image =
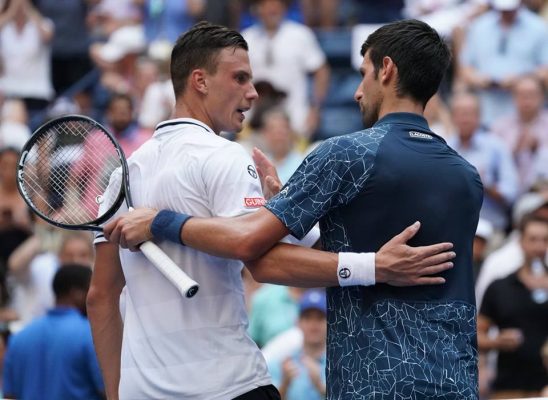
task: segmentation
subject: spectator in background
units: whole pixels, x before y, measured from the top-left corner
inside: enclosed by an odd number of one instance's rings
[[[106,127],[115,137],[122,148],[126,157],[128,157],[142,144],[152,136],[152,130],[140,127],[134,116],[134,111],[133,102],[130,96],[126,94],[114,94],[108,103],[105,117]]]
[[[501,233],[506,230],[508,223],[508,215],[510,208],[517,194],[517,187],[518,183],[517,174],[512,157],[505,144],[492,134],[482,129],[480,123],[481,114],[479,100],[475,95],[465,93],[455,94],[451,102],[451,111],[453,122],[458,133],[447,142],[469,162],[476,168],[481,177],[484,188],[484,198],[480,216],[489,221],[497,232]]]
[[[307,138],[313,134],[319,122],[320,109],[327,92],[329,80],[329,69],[325,57],[312,30],[305,25],[285,19],[288,5],[287,0],[254,0],[253,6],[260,22],[242,31],[242,35],[249,45],[249,56],[255,81],[265,80],[270,82],[273,86],[287,94],[286,107],[293,127],[296,133]],[[313,81],[312,99],[308,97],[307,78],[312,73]]]
[[[134,3],[140,5],[143,16],[143,23],[145,31],[146,41],[150,44],[156,41],[166,41],[172,44],[176,41],[179,36],[186,31],[195,23],[197,18],[202,14],[205,0],[135,0]]]
[[[524,216],[531,213],[548,219],[548,193],[539,193],[533,192],[522,195],[516,202],[513,208],[513,225],[515,229],[510,233],[507,240],[503,246],[489,254],[481,268],[476,284],[476,301],[479,309],[481,305],[485,291],[490,284],[497,279],[503,278],[517,270],[523,264],[523,253],[519,241],[520,238],[519,227]]]
[[[146,43],[142,27],[138,25],[125,26],[113,32],[106,43],[96,43],[90,47],[90,56],[101,71],[100,83],[104,92],[98,91],[99,95],[108,98],[111,93],[117,93],[132,94],[133,88],[136,84],[136,77],[138,65],[137,62],[139,56],[146,48]],[[95,100],[101,102],[103,99],[101,97]]]
[[[338,23],[339,14],[340,0],[301,0],[300,4],[302,11],[304,22],[307,26],[314,28],[327,29],[332,29],[336,27]]]
[[[548,248],[548,220],[538,216],[525,216],[520,227],[521,234],[520,245],[524,256],[522,265],[518,271],[492,283],[486,291],[478,318],[478,346],[481,351],[498,350],[497,370],[493,388],[494,393],[490,398],[496,399],[538,397],[541,391],[548,383],[548,376],[542,362],[541,349],[548,336],[548,270],[544,261]],[[493,326],[499,327],[499,332],[494,336],[489,334],[489,329]],[[537,266],[539,271],[534,271]]]
[[[92,27],[94,37],[102,38],[107,37],[116,30],[124,26],[137,24],[141,22],[141,13],[139,7],[134,0],[94,0],[93,3],[97,3],[88,13],[87,23]]]
[[[154,129],[159,122],[169,119],[173,113],[175,102],[175,96],[172,82],[169,75],[170,59],[172,49],[172,45],[166,42],[158,42],[148,46],[148,57],[156,63],[158,67],[158,79],[150,84],[145,88],[139,109],[138,116],[138,122],[143,128]]]
[[[301,288],[268,284],[264,284],[255,293],[252,299],[249,316],[249,334],[259,347],[262,347],[269,341],[277,335],[293,327],[298,317],[298,310],[299,300],[305,290]]]
[[[426,105],[424,112],[424,115],[427,120],[431,130],[447,140],[453,133],[454,135],[455,128],[451,119],[450,111],[439,93],[431,98]]]
[[[262,118],[263,122],[260,130],[263,140],[264,146],[262,149],[272,161],[277,170],[280,182],[285,184],[303,160],[303,156],[295,149],[295,136],[291,128],[288,115],[282,109],[274,109],[265,113]]]
[[[490,0],[494,9],[480,16],[471,23],[465,40],[460,59],[461,65],[460,78],[471,88],[479,91],[482,108],[482,123],[489,125],[498,117],[510,114],[513,110],[511,95],[511,90],[519,77],[525,74],[536,74],[542,79],[548,79],[548,35],[545,22],[538,16],[520,6],[520,0]]]
[[[62,95],[64,91],[80,79],[91,70],[92,66],[89,58],[88,51],[90,40],[86,22],[88,7],[95,0],[34,0],[34,3],[41,14],[50,19],[55,27],[55,32],[52,43],[51,64],[53,85],[57,95]]]
[[[2,61],[2,73],[0,77],[0,90],[5,97],[21,99],[24,101],[31,120],[47,107],[54,94],[51,78],[50,65],[50,55],[51,47],[50,43],[54,34],[54,27],[52,21],[43,17],[34,7],[30,0],[7,0],[4,4],[4,9],[0,17],[0,57]]]
[[[317,289],[312,289],[303,293],[299,303],[299,315],[297,324],[302,332],[303,336],[302,346],[289,357],[280,362],[269,364],[269,369],[272,376],[273,384],[279,389],[282,400],[319,400],[325,398],[326,392],[325,370],[326,366],[327,306],[325,292]]]
[[[513,88],[513,99],[516,111],[509,115],[501,115],[493,124],[492,131],[506,143],[512,152],[518,169],[520,189],[524,193],[533,185],[538,178],[534,166],[540,154],[548,150],[548,110],[544,108],[545,98],[543,85],[540,79],[532,74],[518,79]],[[543,167],[548,170],[548,163]]]
[[[17,188],[16,171],[20,153],[18,149],[7,147],[0,150],[0,212],[3,222],[23,228],[30,229],[31,225],[31,220],[27,205],[21,196]]]
[[[8,99],[3,102],[0,113],[1,117],[0,122],[0,148],[5,148],[9,147],[20,150],[31,136],[31,132],[28,125],[28,116],[25,104],[22,100],[14,99]]]
[[[52,286],[55,296],[55,307],[49,310],[47,314],[36,319],[24,329],[10,338],[4,364],[4,394],[6,398],[35,399],[91,400],[104,398],[104,387],[94,349],[89,322],[86,317],[85,300],[89,287],[92,272],[89,266],[71,265],[59,269],[55,275]]]
[[[18,320],[11,325],[13,330],[21,329],[33,318],[40,316],[54,303],[54,295],[51,289],[51,284],[56,271],[63,265],[75,263],[91,267],[94,260],[94,254],[91,237],[87,232],[65,232],[51,227],[41,220],[37,220],[33,234],[14,251],[8,260],[9,275],[11,279],[12,291],[11,306],[18,316]]]

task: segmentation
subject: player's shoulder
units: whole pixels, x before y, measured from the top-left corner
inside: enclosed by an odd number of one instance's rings
[[[332,137],[322,142],[314,151],[316,154],[327,155],[338,158],[341,157],[346,158],[354,156],[359,157],[363,156],[364,153],[369,152],[379,145],[388,131],[385,126],[374,127],[339,136]]]

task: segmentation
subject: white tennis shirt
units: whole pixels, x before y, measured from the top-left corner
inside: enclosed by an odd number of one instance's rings
[[[187,274],[200,284],[200,290],[194,298],[186,299],[147,260],[141,253],[121,249],[120,256],[127,287],[123,310],[124,330],[123,335],[119,394],[121,399],[176,399],[201,400],[230,399],[271,382],[263,355],[246,332],[248,324],[241,273],[243,264],[239,261],[215,257],[181,245],[164,241],[157,243]],[[152,138],[141,146],[128,160],[132,196],[135,205],[177,211],[200,217],[241,215],[256,210],[263,202],[260,183],[252,160],[240,145],[219,137],[208,127],[199,121],[187,118],[170,120],[159,124]]]

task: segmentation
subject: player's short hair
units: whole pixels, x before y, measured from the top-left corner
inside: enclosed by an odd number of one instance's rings
[[[218,54],[222,49],[229,48],[249,50],[247,43],[240,33],[236,31],[220,25],[216,25],[203,21],[196,24],[188,31],[178,38],[172,50],[170,71],[176,98],[186,89],[186,82],[188,77],[192,71],[198,68],[204,68],[209,73],[215,73],[217,66],[217,58]]]
[[[79,289],[87,292],[91,281],[92,271],[90,267],[77,264],[67,264],[60,266],[55,275],[53,281],[53,290],[56,297],[57,298],[67,295],[73,289]]]
[[[451,54],[446,44],[436,31],[427,24],[417,20],[401,20],[383,26],[372,33],[362,45],[361,52],[362,57],[369,51],[369,56],[375,68],[375,75],[382,68],[384,56],[390,57],[398,68],[397,94],[402,97],[409,96],[425,105],[428,101],[437,91],[451,60]]]

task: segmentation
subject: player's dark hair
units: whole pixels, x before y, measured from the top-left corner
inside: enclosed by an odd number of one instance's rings
[[[53,280],[53,288],[56,298],[62,297],[70,293],[71,289],[78,289],[86,291],[89,289],[92,273],[91,267],[77,264],[65,264],[60,267],[56,273]]]
[[[225,48],[240,48],[247,51],[248,47],[247,43],[239,32],[220,25],[215,25],[208,22],[202,21],[193,26],[192,28],[177,39],[171,54],[171,76],[176,97],[182,93],[185,89],[187,78],[194,69],[203,68],[209,73],[215,74],[217,66],[217,57],[219,52]]]
[[[436,93],[443,77],[449,65],[451,57],[449,49],[443,40],[435,30],[425,23],[417,20],[401,20],[383,26],[371,34],[363,44],[361,50],[361,55],[364,56],[367,51],[377,74],[382,67],[384,57],[390,57],[398,69],[397,95],[401,97],[409,96],[425,105],[430,98]]]

